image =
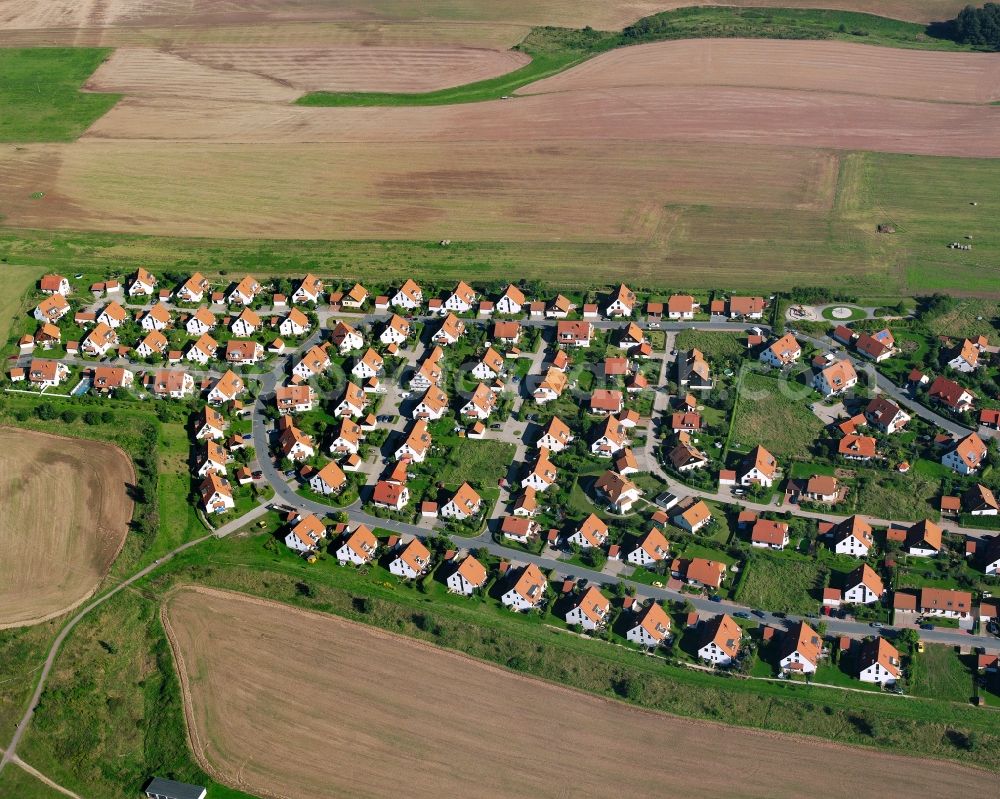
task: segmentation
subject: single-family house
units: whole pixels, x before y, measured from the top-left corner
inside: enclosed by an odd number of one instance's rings
[[[610,613],[611,606],[609,601],[595,586],[590,586],[564,616],[568,625],[578,625],[585,630],[595,630],[604,626]]]
[[[197,341],[190,345],[185,355],[186,359],[204,366],[215,357],[218,349],[218,343],[209,334],[205,333],[199,337]]]
[[[737,659],[742,637],[742,629],[729,614],[721,614],[703,623],[700,642],[697,653],[700,659],[718,666],[725,666],[730,665]]]
[[[974,394],[948,378],[938,377],[931,383],[928,393],[929,397],[956,412],[961,413],[972,409],[976,398]]]
[[[566,448],[574,439],[570,429],[558,416],[553,416],[544,429],[539,439],[536,444],[539,448],[545,448],[556,454]]]
[[[882,637],[870,638],[863,642],[858,655],[857,662],[859,681],[885,686],[893,686],[901,678],[901,660],[898,650],[886,639]]]
[[[447,589],[453,593],[470,597],[477,589],[481,589],[486,583],[488,575],[486,569],[480,561],[469,554],[459,564],[455,570],[446,580]]]
[[[340,493],[346,485],[347,479],[343,471],[336,462],[331,461],[310,476],[309,484],[312,491],[318,494],[326,496]]]
[[[758,445],[742,460],[737,470],[737,480],[739,485],[746,486],[757,484],[767,488],[772,486],[776,478],[778,470],[778,464],[773,455],[762,446]]]
[[[784,673],[803,673],[808,674],[815,673],[822,653],[822,638],[807,624],[803,621],[798,621],[782,636],[779,666]]]
[[[556,340],[559,345],[570,347],[589,347],[593,337],[594,327],[589,321],[571,320],[562,320],[557,323],[557,333]]]
[[[874,544],[873,532],[871,526],[863,519],[857,515],[853,515],[830,528],[829,533],[830,539],[833,543],[833,548],[836,553],[861,558],[867,557]]]
[[[338,561],[342,566],[351,563],[357,566],[362,566],[371,562],[377,553],[378,543],[377,538],[367,526],[359,524],[353,532],[349,533],[335,553]]]
[[[882,580],[879,576],[867,563],[863,563],[846,577],[842,594],[843,602],[851,604],[871,604],[880,601],[886,590]]]
[[[171,323],[171,314],[167,306],[161,302],[156,304],[143,314],[139,325],[145,330],[150,331],[154,330],[159,331],[165,330]]]
[[[414,538],[403,549],[396,558],[391,561],[389,568],[390,572],[405,579],[415,579],[427,572],[431,563],[431,556],[429,551],[419,539]]]
[[[475,303],[477,296],[476,292],[465,281],[460,281],[452,292],[444,301],[443,306],[447,311],[458,313],[465,313],[471,311]]]
[[[194,394],[194,379],[192,375],[180,370],[157,370],[151,379],[147,379],[147,385],[150,391],[157,397],[168,397],[174,399],[181,399]]]
[[[626,633],[626,639],[648,649],[654,649],[670,639],[671,621],[669,616],[660,603],[652,601],[638,612],[635,618],[635,624]]]
[[[195,425],[195,435],[196,439],[201,440],[208,438],[215,440],[216,439],[224,438],[227,424],[223,416],[216,409],[206,406],[201,413],[198,418]]]
[[[669,555],[669,543],[661,530],[656,527],[652,527],[647,534],[638,541],[636,546],[626,556],[627,561],[638,566],[649,567],[665,560]]]
[[[521,611],[530,610],[537,607],[544,601],[547,581],[536,564],[530,563],[522,569],[516,581],[511,588],[502,595],[501,600],[504,605],[514,610]]]
[[[465,481],[448,502],[443,505],[440,511],[441,516],[448,519],[466,520],[476,515],[482,507],[482,497]]]
[[[288,312],[284,319],[280,322],[278,327],[280,335],[288,337],[296,337],[304,335],[310,328],[310,323],[308,318],[300,309],[292,307]]]
[[[326,528],[317,516],[310,514],[296,523],[284,538],[287,547],[301,553],[312,553],[319,547],[321,541],[325,539],[327,534]]]
[[[227,370],[225,374],[217,380],[209,391],[207,397],[208,404],[218,405],[233,401],[239,397],[245,389],[245,385],[243,380],[231,370]]]
[[[789,542],[789,527],[787,523],[763,519],[758,519],[753,526],[751,532],[751,543],[753,547],[763,548],[775,550],[782,550]]]
[[[397,314],[393,314],[388,321],[378,337],[381,343],[387,346],[395,345],[400,346],[406,342],[410,335],[411,331],[411,327],[410,322]]]
[[[941,463],[956,472],[964,476],[975,474],[985,463],[987,455],[987,447],[977,433],[973,432],[956,443],[954,447],[942,456]]]
[[[702,499],[683,506],[679,505],[674,508],[675,513],[671,520],[678,527],[689,532],[694,533],[712,521],[711,509]]]
[[[607,502],[610,510],[615,513],[624,514],[629,513],[642,494],[641,490],[631,481],[616,471],[607,470],[596,480],[594,486],[595,492]]]
[[[147,270],[140,267],[131,279],[129,283],[128,294],[131,297],[144,296],[152,296],[157,286],[157,279]]]
[[[498,300],[496,304],[496,314],[513,315],[520,314],[526,304],[526,299],[523,291],[514,285],[509,283],[502,296]]]
[[[350,325],[342,321],[338,321],[331,334],[330,339],[333,345],[337,347],[339,352],[344,355],[351,351],[361,349],[364,345],[364,340],[360,333]]]
[[[761,362],[778,368],[782,368],[796,362],[802,355],[801,347],[795,338],[791,333],[785,333],[782,337],[776,340],[762,351],[760,355]]]
[[[887,434],[891,434],[900,430],[911,418],[899,405],[883,396],[878,396],[870,401],[864,412],[865,419],[876,429]]]
[[[206,513],[223,513],[236,507],[232,494],[231,486],[227,478],[210,471],[205,477],[199,488],[199,493],[203,508]]]
[[[95,357],[102,357],[110,350],[119,345],[119,339],[116,331],[101,321],[92,329],[81,343],[82,352]]]
[[[34,318],[41,322],[48,322],[53,323],[57,322],[67,314],[70,310],[70,305],[62,294],[52,294],[43,299],[36,307],[33,313]]]
[[[372,495],[372,503],[377,507],[399,512],[408,504],[410,497],[408,488],[404,483],[383,479],[376,482]]]
[[[334,416],[338,418],[345,417],[358,417],[363,415],[367,402],[366,396],[362,387],[353,383],[347,383],[345,387],[345,392],[343,397],[334,410]]]
[[[713,385],[710,366],[699,349],[679,352],[677,356],[677,380],[680,387],[692,390],[710,390]]]
[[[567,375],[561,370],[553,366],[550,366],[541,380],[532,393],[533,398],[536,403],[541,404],[556,400],[561,396],[567,385],[568,381]]]
[[[847,360],[839,360],[827,365],[816,374],[813,381],[813,387],[824,397],[834,396],[847,391],[857,384],[858,379],[857,374],[851,362]]]
[[[569,543],[578,545],[581,549],[602,548],[608,539],[608,526],[592,512],[567,539]]]
[[[465,334],[465,322],[461,319],[450,312],[442,321],[441,325],[437,332],[433,336],[432,341],[441,346],[448,346],[457,342]]]
[[[323,281],[311,274],[307,274],[292,294],[291,301],[298,304],[313,303],[318,303],[322,296],[324,288]]]
[[[152,330],[147,334],[137,346],[135,351],[138,356],[142,358],[147,358],[159,355],[162,356],[168,349],[169,343],[165,335],[161,332],[157,330]]]
[[[312,410],[315,406],[317,398],[317,392],[307,384],[292,385],[280,386],[275,389],[275,404],[280,414],[293,413],[302,413]]]
[[[195,272],[178,290],[176,296],[179,301],[191,303],[200,303],[204,296],[205,292],[209,290],[210,285],[206,278],[199,272]]]

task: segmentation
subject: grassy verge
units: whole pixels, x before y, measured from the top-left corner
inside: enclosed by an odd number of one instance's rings
[[[932,27],[868,14],[826,10],[769,8],[689,7],[647,16],[621,31],[614,32],[547,27],[534,28],[515,49],[530,56],[530,63],[506,75],[446,89],[422,93],[338,92],[319,91],[307,93],[296,102],[306,106],[371,106],[456,104],[500,99],[529,84],[569,68],[597,54],[624,46],[670,40],[701,38],[754,38],[851,41],[881,46],[937,50],[966,50],[971,49],[946,38]]]
[[[107,58],[112,50],[104,48],[0,48],[0,121],[0,142],[31,142],[72,141],[119,100],[121,95],[81,93],[79,89],[96,68]]]
[[[38,780],[13,763],[7,766],[0,777],[0,795],[12,797],[19,799],[63,799],[64,795]]]

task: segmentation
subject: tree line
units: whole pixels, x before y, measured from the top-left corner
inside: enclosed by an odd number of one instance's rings
[[[982,46],[1000,49],[1000,4],[990,2],[979,8],[969,5],[963,9],[952,23],[953,32],[955,40],[961,43],[976,46]]]

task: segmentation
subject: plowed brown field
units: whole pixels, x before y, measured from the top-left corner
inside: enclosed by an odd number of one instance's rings
[[[1000,99],[1000,57],[994,54],[932,52],[868,46],[843,42],[708,39],[656,43],[619,49],[600,55],[568,71],[525,87],[520,93],[533,94],[643,86],[658,87],[719,86],[786,89],[846,93],[910,99],[976,103],[988,103]]]
[[[132,513],[132,502],[125,489],[136,480],[130,459],[118,448],[97,442],[53,436],[21,429],[0,428],[0,507],[4,508],[0,528],[0,628],[29,625],[64,613],[88,597],[104,577],[123,543]]]
[[[910,759],[803,738],[762,733],[667,716],[521,676],[463,656],[365,626],[233,593],[183,588],[166,599],[163,615],[179,669],[193,748],[203,767],[219,780],[262,796],[298,799],[360,798],[460,796],[487,799],[561,799],[565,797],[761,796],[780,797],[987,796],[995,786],[995,776],[943,762]]]

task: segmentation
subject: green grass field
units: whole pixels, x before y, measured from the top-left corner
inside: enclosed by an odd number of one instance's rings
[[[930,697],[941,700],[966,703],[972,694],[972,678],[968,668],[960,659],[953,647],[930,644],[925,646],[925,653],[916,654],[911,669],[910,692],[916,696]]]
[[[38,780],[13,763],[8,765],[0,776],[0,796],[16,797],[18,799],[63,799],[64,795]]]
[[[738,402],[735,409],[730,445],[741,450],[748,450],[759,443],[778,458],[807,457],[809,448],[823,429],[823,424],[809,409],[807,399],[798,398],[794,392],[802,393],[803,387],[796,383],[786,383],[776,378],[754,373],[748,373],[743,376]],[[785,385],[792,394],[786,393]]]
[[[93,122],[107,111],[120,99],[120,95],[81,93],[79,89],[96,68],[107,58],[112,50],[101,48],[0,48],[0,126],[0,142],[35,142],[70,141],[78,137]]]
[[[735,593],[736,601],[753,607],[785,612],[806,613],[815,612],[819,602],[809,593],[816,588],[819,572],[816,562],[812,558],[756,554],[747,561]]]
[[[456,438],[434,441],[439,446],[446,446],[448,451],[441,466],[434,474],[434,479],[447,485],[460,484],[464,481],[469,481],[473,486],[495,487],[499,479],[506,476],[508,469],[514,457],[514,445],[492,440],[475,440]]]
[[[730,360],[740,358],[747,352],[744,344],[745,334],[741,332],[713,332],[687,329],[678,333],[676,337],[676,349],[681,350],[699,349],[709,361]]]
[[[422,93],[337,92],[317,91],[308,93],[297,101],[301,106],[370,106],[455,104],[499,99],[534,82],[571,67],[592,56],[615,48],[658,41],[699,38],[760,38],[849,41],[881,46],[936,50],[966,50],[970,48],[934,35],[928,26],[867,14],[827,10],[767,8],[689,7],[664,12],[643,18],[620,32],[597,31],[590,28],[580,30],[552,27],[535,27],[515,49],[530,55],[532,62],[503,76],[438,91]]]

